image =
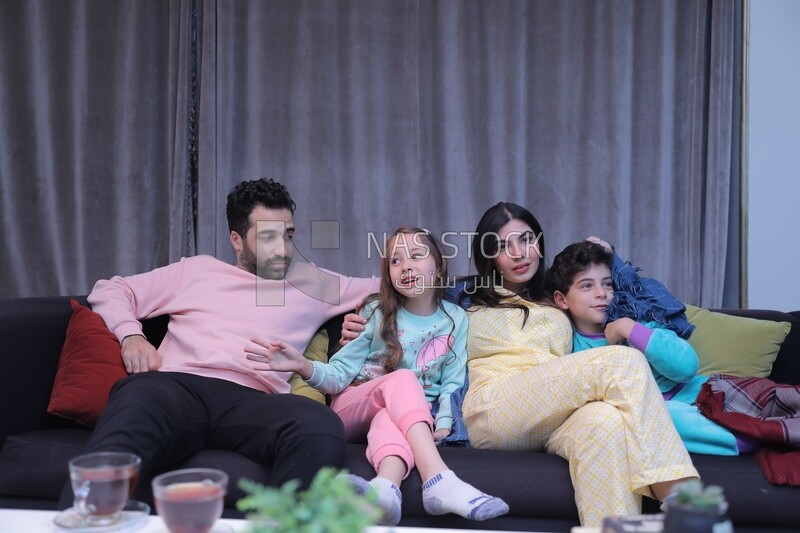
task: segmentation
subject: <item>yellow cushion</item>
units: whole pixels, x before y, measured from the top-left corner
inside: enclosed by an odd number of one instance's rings
[[[328,363],[328,353],[329,337],[324,327],[317,331],[304,352],[304,356],[311,361],[319,361],[324,363]],[[311,387],[297,374],[293,374],[289,381],[291,388],[291,393],[306,397],[324,404],[326,403],[326,398],[324,394]]]
[[[767,377],[770,373],[781,344],[792,328],[789,322],[779,322],[727,315],[687,304],[686,318],[697,327],[690,337],[689,342],[696,350],[700,364],[698,373],[704,375],[720,373],[751,377]]]

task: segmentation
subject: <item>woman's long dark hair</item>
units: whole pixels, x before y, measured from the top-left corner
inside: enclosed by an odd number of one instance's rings
[[[539,261],[537,271],[528,283],[517,295],[529,301],[539,301],[543,298],[546,269],[545,264],[545,243],[541,225],[530,211],[514,203],[500,202],[487,210],[479,221],[471,249],[474,263],[477,271],[472,299],[473,304],[489,307],[519,308],[524,312],[523,325],[528,316],[528,308],[521,304],[508,301],[510,297],[499,293],[495,287],[495,282],[502,279],[501,273],[497,271],[494,259],[499,251],[499,229],[512,220],[519,220],[530,226],[536,238],[539,251]]]
[[[447,277],[447,263],[438,240],[427,230],[421,228],[408,226],[400,226],[387,241],[381,264],[381,276],[379,292],[368,296],[360,307],[374,301],[378,302],[377,307],[383,314],[380,326],[380,335],[386,346],[386,353],[382,363],[386,373],[396,370],[402,362],[404,354],[397,327],[397,314],[400,308],[404,306],[405,299],[395,288],[389,272],[393,242],[399,234],[412,235],[415,241],[425,246],[432,255],[437,268],[434,290],[434,302],[450,319],[454,331],[455,323],[443,306],[444,281]]]

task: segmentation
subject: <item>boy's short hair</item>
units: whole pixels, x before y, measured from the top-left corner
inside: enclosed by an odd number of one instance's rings
[[[553,263],[547,274],[546,281],[547,293],[549,297],[556,291],[566,294],[569,290],[576,275],[589,269],[592,264],[603,264],[611,268],[613,256],[604,246],[586,240],[571,244],[555,256]]]

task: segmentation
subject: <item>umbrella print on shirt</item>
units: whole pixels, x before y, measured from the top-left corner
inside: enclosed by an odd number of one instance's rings
[[[427,375],[433,365],[440,357],[444,357],[451,349],[454,339],[451,335],[442,335],[438,336],[434,336],[429,340],[424,342],[417,355],[416,367],[420,369],[423,387],[428,389],[431,385],[429,376]]]

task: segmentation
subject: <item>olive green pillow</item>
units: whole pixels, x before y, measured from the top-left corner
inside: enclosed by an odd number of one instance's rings
[[[304,353],[305,357],[312,361],[328,362],[328,353],[329,337],[326,329],[323,326],[314,336],[309,343]],[[325,395],[310,386],[297,374],[293,374],[289,381],[291,389],[291,393],[307,397],[318,402],[325,404],[326,400]]]
[[[766,377],[771,373],[771,369],[781,345],[791,328],[791,323],[734,316],[688,305],[686,313],[688,320],[697,327],[690,337],[689,342],[696,350],[700,363],[698,373],[702,375],[721,373],[751,377]]]

